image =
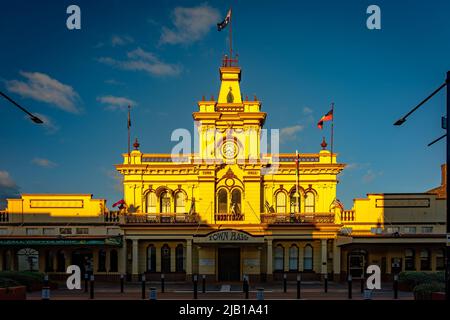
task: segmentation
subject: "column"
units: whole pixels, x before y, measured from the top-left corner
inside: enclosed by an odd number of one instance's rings
[[[111,249],[109,248],[105,248],[105,255],[106,253],[105,260],[105,268],[106,272],[109,272],[110,270],[110,255]]]
[[[57,252],[59,251],[55,250],[57,251],[53,251],[53,272],[56,272],[57,270]]]
[[[138,239],[133,239],[132,242],[132,272],[133,278],[137,279],[139,278],[138,257]]]
[[[285,245],[287,246],[283,245],[283,249],[284,255],[283,253],[284,260],[284,264],[283,262],[284,268],[284,272],[288,272],[289,270],[289,260],[290,248],[289,244],[287,244]]]
[[[337,246],[337,241],[336,238],[333,242],[333,273],[334,281],[338,281],[340,280],[341,264],[341,251],[340,247]]]
[[[190,239],[188,239],[186,243],[187,247],[186,248],[186,280],[190,280],[192,275],[192,240]]]
[[[271,240],[267,240],[267,280],[270,281],[272,280],[273,274],[273,270],[272,266],[273,262],[273,255],[272,240],[270,239]]]
[[[321,242],[321,273],[323,277],[327,272],[327,239],[322,239]]]
[[[175,272],[176,270],[176,247],[170,247],[170,270],[171,272]]]
[[[126,244],[126,240],[124,238],[123,241],[122,248],[119,249],[118,256],[118,272],[121,274],[126,274],[127,256]]]

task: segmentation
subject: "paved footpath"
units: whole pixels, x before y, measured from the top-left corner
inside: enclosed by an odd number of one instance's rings
[[[306,283],[302,283],[301,292],[301,300],[348,300],[348,292],[347,285],[340,283],[330,283],[328,287],[328,293],[324,292],[323,284],[319,282],[310,282]],[[120,286],[116,283],[95,283],[94,300],[141,300],[142,289],[140,283],[126,283],[124,293],[120,293]],[[245,299],[245,295],[242,290],[242,284],[236,283],[230,285],[224,286],[220,284],[208,284],[206,287],[206,292],[202,294],[202,286],[199,282],[198,300],[240,300]],[[165,293],[161,293],[160,282],[146,282],[146,299],[149,299],[150,288],[154,286],[157,290],[157,300],[193,300],[193,288],[191,284],[185,283],[165,283]],[[296,283],[289,281],[287,291],[285,294],[281,283],[266,283],[250,287],[249,300],[256,300],[257,288],[264,288],[264,299],[269,300],[295,300],[297,296]],[[81,290],[69,290],[65,288],[65,283],[59,283],[59,289],[51,291],[50,296],[51,300],[90,300],[90,294],[84,291],[84,282]],[[382,285],[382,289],[372,291],[372,300],[393,300],[394,296],[392,289],[392,284],[387,283]],[[353,286],[352,297],[353,300],[363,300],[365,295],[360,292],[360,286],[355,283]],[[398,300],[414,300],[413,293],[399,291],[398,296]],[[41,291],[27,293],[27,299],[32,300],[41,300]]]

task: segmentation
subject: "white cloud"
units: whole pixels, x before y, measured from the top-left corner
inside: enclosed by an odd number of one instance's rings
[[[7,171],[1,171],[0,169],[0,187],[3,188],[16,188],[17,186],[15,182],[12,179]]]
[[[57,166],[57,164],[47,159],[43,158],[33,158],[31,162],[36,165],[41,167],[48,168],[52,168]]]
[[[0,208],[2,208],[6,206],[6,199],[9,198],[17,198],[19,195],[19,188],[15,182],[13,180],[7,171],[1,170],[0,171]]]
[[[97,97],[97,101],[101,103],[106,105],[105,109],[113,111],[118,110],[124,110],[129,106],[127,105],[134,106],[138,104],[134,101],[125,97],[109,96],[103,96],[101,97]]]
[[[313,110],[312,109],[308,107],[304,107],[303,109],[303,113],[306,115],[312,114],[313,112]]]
[[[126,36],[113,35],[111,38],[111,44],[113,47],[118,46],[122,46],[133,43],[134,41],[134,39],[132,37]]]
[[[31,98],[35,100],[44,102],[55,106],[64,111],[72,113],[79,113],[81,110],[75,105],[79,100],[79,95],[71,86],[64,84],[46,74],[38,72],[25,72],[21,71],[20,74],[26,79],[25,81],[13,80],[6,81],[6,86],[9,91],[19,94],[24,97]]]
[[[103,168],[101,169],[106,176],[112,180],[113,180],[112,188],[116,191],[121,192],[123,192],[123,177],[119,172],[115,170],[111,170]]]
[[[382,175],[383,173],[382,171],[378,172],[373,171],[372,169],[368,169],[366,173],[363,175],[362,180],[365,183],[369,183],[375,180],[377,177]]]
[[[118,60],[108,57],[100,57],[98,60],[99,62],[119,68],[124,70],[137,71],[143,71],[156,76],[173,76],[178,75],[181,71],[181,67],[177,65],[170,64],[163,62],[156,57],[153,53],[144,51],[140,48],[139,48],[127,53],[128,60]]]
[[[57,126],[51,118],[45,115],[39,113],[35,113],[35,117],[36,116],[43,121],[43,125],[42,123],[41,126],[44,126],[47,134],[53,134],[60,130],[59,126]]]
[[[176,7],[173,11],[171,17],[174,28],[163,27],[160,42],[163,44],[189,44],[197,41],[203,38],[208,33],[210,29],[218,23],[221,18],[218,10],[207,5],[204,4],[199,6],[190,8],[180,7]]]
[[[280,139],[282,139],[284,141],[288,141],[295,140],[296,136],[296,134],[304,129],[304,126],[300,125],[294,125],[296,126],[284,127],[286,128],[281,128],[280,133]]]

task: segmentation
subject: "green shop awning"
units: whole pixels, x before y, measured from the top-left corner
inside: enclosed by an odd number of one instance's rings
[[[49,245],[51,246],[55,245],[59,246],[80,245],[88,245],[86,246],[96,245],[103,246],[101,245],[114,246],[122,246],[122,237],[120,236],[118,237],[112,237],[97,239],[0,239],[0,246],[45,246]]]

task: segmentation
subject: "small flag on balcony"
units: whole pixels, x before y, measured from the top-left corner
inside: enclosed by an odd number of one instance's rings
[[[220,31],[222,30],[230,23],[231,19],[231,8],[230,8],[225,18],[222,22],[218,23],[217,22],[218,31]]]
[[[120,200],[112,205],[114,206],[112,207],[120,206],[119,208],[123,206],[125,203],[126,202],[122,199]]]
[[[336,198],[332,203],[331,205],[335,207],[339,207],[342,212],[344,210],[344,206],[340,200]]]
[[[317,125],[319,129],[323,129],[323,122],[332,120],[333,118],[333,109],[332,109],[328,112],[323,116],[322,116]]]

